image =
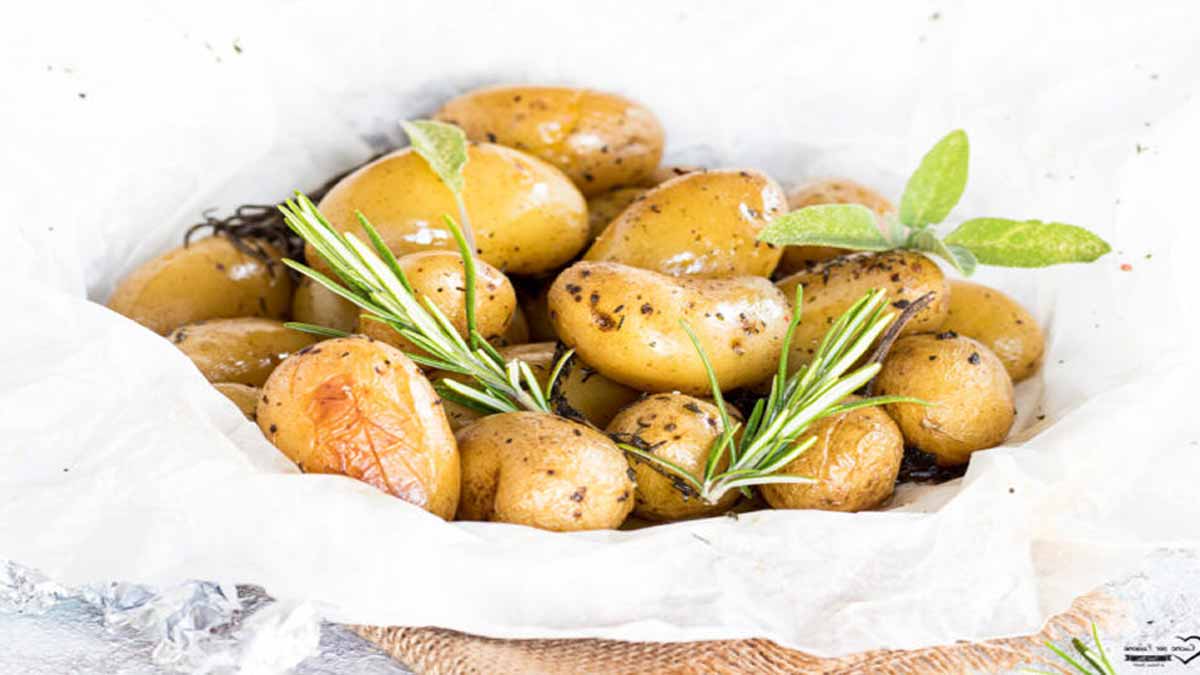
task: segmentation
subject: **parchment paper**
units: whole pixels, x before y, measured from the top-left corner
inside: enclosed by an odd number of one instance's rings
[[[1178,2],[1146,8],[1110,3],[654,3],[314,2],[159,6],[37,3],[0,27],[6,96],[0,99],[4,142],[0,363],[0,553],[69,584],[110,578],[160,584],[191,578],[260,584],[278,598],[316,601],[329,619],[354,623],[444,626],[497,637],[598,636],[637,640],[686,640],[762,636],[821,655],[1031,632],[1073,597],[1130,568],[1154,545],[1194,545],[1200,532],[1200,435],[1193,384],[1200,371],[1194,289],[1200,62],[1200,11]],[[765,169],[786,184],[844,174],[896,196],[922,152],[950,128],[967,128],[972,142],[971,179],[956,216],[1038,217],[1088,225],[1109,238],[1115,252],[1096,265],[978,275],[1026,302],[1048,329],[1049,351],[1042,375],[1022,387],[1019,428],[1006,446],[975,455],[966,478],[935,488],[904,488],[890,511],[870,513],[765,512],[623,532],[556,534],[500,524],[450,524],[347,478],[300,475],[168,342],[97,305],[136,264],[172,246],[204,208],[274,201],[295,188],[309,188],[399,139],[395,119],[427,114],[452,93],[491,82],[568,83],[618,91],[650,104],[668,128],[668,160]]]

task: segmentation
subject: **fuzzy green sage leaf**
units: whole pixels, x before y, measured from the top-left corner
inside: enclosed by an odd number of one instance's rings
[[[967,136],[963,130],[954,130],[944,137],[926,154],[908,182],[901,198],[899,213],[900,222],[910,227],[921,228],[942,222],[958,202],[965,188],[968,174],[969,146]]]
[[[931,230],[913,230],[910,235],[905,248],[933,254],[942,258],[948,262],[965,277],[972,276],[977,265],[977,259],[969,249],[958,245],[948,245]]]
[[[1110,245],[1100,237],[1084,228],[1067,224],[1034,220],[1018,221],[999,218],[977,218],[966,221],[945,238],[945,244],[968,248],[981,263],[1000,266],[1033,268],[1065,263],[1092,262],[1111,251]]]
[[[423,158],[446,186],[457,196],[461,194],[464,188],[463,168],[468,160],[466,134],[456,126],[430,120],[400,121],[414,149]]]
[[[869,251],[884,251],[893,247],[880,231],[874,214],[864,206],[853,204],[831,204],[810,206],[786,214],[771,222],[758,237],[759,240],[778,245],[798,245],[827,246]]]

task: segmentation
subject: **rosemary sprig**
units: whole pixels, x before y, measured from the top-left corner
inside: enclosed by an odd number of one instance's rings
[[[1074,669],[1083,675],[1116,675],[1116,671],[1109,660],[1106,651],[1100,638],[1096,624],[1092,622],[1091,631],[1097,653],[1077,638],[1072,638],[1071,645],[1083,660],[1082,662],[1049,641],[1044,642],[1045,646]],[[1051,675],[1049,671],[1025,668],[1023,672]]]

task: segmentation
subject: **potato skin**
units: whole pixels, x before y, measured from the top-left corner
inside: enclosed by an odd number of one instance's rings
[[[352,332],[356,329],[362,309],[307,277],[303,277],[297,285],[292,298],[292,316],[293,320],[348,332]]]
[[[653,448],[653,454],[681,466],[698,479],[703,479],[703,472],[713,443],[723,430],[718,408],[710,403],[678,392],[649,396],[623,409],[607,427],[607,431],[619,438],[632,437],[643,447]],[[663,522],[717,515],[728,511],[739,498],[737,490],[726,492],[716,504],[708,504],[696,497],[687,497],[674,487],[672,480],[646,462],[630,457],[630,462],[636,473],[635,514],[644,519]],[[728,469],[729,461],[727,454],[718,465],[717,471]]]
[[[632,203],[645,194],[646,189],[639,187],[625,187],[616,189],[594,196],[588,200],[589,232],[589,242],[594,241],[612,221],[626,209]]]
[[[928,407],[907,403],[887,404],[886,410],[897,423],[907,443],[934,455],[940,465],[948,466],[965,463],[972,452],[996,446],[1003,441],[1012,427],[1016,414],[1012,381],[998,357],[978,341],[948,332],[937,334],[922,334],[903,337],[894,344],[875,381],[875,394],[910,396],[934,404]]]
[[[702,172],[706,170],[705,167],[694,165],[662,165],[657,168],[643,181],[638,186],[647,188],[654,187],[674,178],[691,173]]]
[[[796,210],[809,206],[829,204],[859,204],[871,209],[881,218],[895,212],[895,207],[888,199],[872,189],[847,179],[833,178],[818,181],[803,185],[789,192],[788,199],[789,210]],[[786,246],[775,274],[782,276],[794,273],[804,268],[807,263],[827,260],[850,252],[845,249],[822,246]]]
[[[464,174],[464,199],[473,228],[479,257],[507,273],[534,274],[550,271],[569,261],[586,245],[588,229],[586,206],[583,196],[560,171],[539,159],[510,148],[489,144],[470,144]],[[362,232],[354,211],[360,210],[378,231],[390,250],[398,256],[428,250],[457,250],[452,236],[443,223],[444,214],[459,218],[454,196],[414,150],[407,148],[381,158],[355,171],[334,186],[318,205],[321,211],[339,230]],[[305,251],[310,264],[322,271],[330,269],[309,244]]]
[[[413,362],[395,348],[361,335],[324,341],[288,358],[274,371],[264,387],[257,409],[257,420],[266,437],[305,472],[339,474],[359,480],[449,520],[457,508],[460,486],[460,462],[454,438],[433,388]]]
[[[937,263],[918,253],[909,251],[890,251],[881,253],[856,253],[809,265],[805,270],[780,280],[777,285],[790,300],[794,300],[796,285],[804,285],[803,313],[792,342],[788,368],[793,370],[810,361],[830,325],[855,302],[872,289],[883,289],[894,308],[899,309],[928,292],[935,292],[933,302],[916,314],[904,328],[902,334],[936,330],[944,320],[949,306],[949,286]]]
[[[585,195],[595,195],[621,185],[633,185],[644,179],[660,162],[664,143],[664,131],[656,117],[645,107],[621,96],[584,89],[561,87],[497,86],[470,91],[449,101],[435,115],[436,119],[458,125],[473,141],[498,143],[529,153],[561,169]]]
[[[903,436],[895,423],[880,407],[872,406],[821,419],[812,425],[802,438],[812,436],[817,439],[815,444],[783,468],[779,473],[809,476],[819,481],[812,484],[773,484],[760,486],[760,491],[770,506],[777,509],[813,509],[852,512],[876,508],[892,495],[904,451]]]
[[[650,271],[609,262],[579,262],[563,271],[551,287],[548,299],[551,319],[562,342],[575,349],[582,359],[608,378],[643,391],[660,392],[676,390],[693,395],[707,395],[709,387],[705,368],[679,320],[687,320],[709,357],[721,387],[727,390],[760,382],[776,369],[791,311],[783,295],[765,278],[698,279],[673,277]]]
[[[484,417],[457,433],[462,460],[462,495],[457,514],[458,519],[513,523],[555,531],[572,531],[616,528],[622,524],[632,509],[634,486],[631,470],[622,451],[606,436],[585,425],[546,413],[514,412]]]
[[[443,312],[462,336],[466,337],[467,326],[466,305],[465,276],[461,257],[457,252],[443,251],[424,251],[399,257],[398,262],[418,298],[427,297]],[[487,341],[501,338],[508,328],[515,310],[516,300],[514,288],[506,276],[488,263],[476,259],[475,300],[477,330]],[[371,319],[359,318],[358,331],[409,353],[416,352],[416,347],[388,325]]]
[[[950,308],[940,330],[954,332],[980,341],[999,357],[1014,382],[1020,382],[1035,373],[1043,357],[1045,345],[1043,333],[1035,318],[1011,297],[998,290],[976,283],[960,280],[950,280]]]
[[[234,319],[218,319],[186,325],[173,331],[166,337],[189,357],[209,382],[226,382],[261,387],[275,368],[289,355],[316,343],[319,338],[287,327],[280,321],[257,318],[238,318]]]
[[[255,421],[258,401],[261,395],[261,388],[238,383],[218,382],[213,385],[219,392],[235,404],[249,421]]]
[[[767,224],[784,212],[785,200],[783,191],[772,179],[756,171],[718,170],[691,173],[672,179],[650,190],[620,213],[598,237],[584,256],[584,260],[616,262],[672,275],[712,278],[738,276],[770,276],[783,252],[778,246],[757,241],[756,237]]]
[[[253,316],[282,319],[288,315],[292,292],[292,283],[283,265],[278,263],[268,265],[261,260],[239,250],[224,236],[212,236],[172,250],[146,262],[123,279],[108,300],[108,307],[163,336],[182,325],[210,319]],[[278,250],[263,242],[253,241],[277,261],[280,256]]]

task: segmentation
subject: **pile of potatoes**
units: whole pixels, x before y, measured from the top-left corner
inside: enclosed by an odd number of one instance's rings
[[[778,247],[756,240],[765,225],[790,209],[821,203],[861,203],[884,217],[895,208],[876,192],[846,180],[819,181],[788,193],[760,170],[661,166],[664,129],[648,108],[622,97],[583,89],[521,86],[475,90],[447,102],[435,117],[463,128],[469,139],[464,198],[477,245],[476,312],[480,332],[509,358],[521,358],[544,381],[562,348],[576,352],[556,391],[556,414],[521,412],[486,415],[439,398],[430,382],[452,374],[425,371],[404,354],[417,347],[320,285],[292,279],[266,242],[267,259],[248,254],[224,236],[213,236],[154,258],[124,278],[109,300],[110,308],[167,337],[303,471],[351,476],[447,519],[508,522],[561,531],[620,527],[630,515],[657,522],[709,516],[761,501],[732,492],[712,505],[677,490],[680,481],[624,454],[614,441],[634,444],[699,474],[722,425],[702,364],[679,321],[693,327],[723,389],[760,392],[779,363],[796,287],[803,286],[803,316],[786,359],[793,370],[808,362],[830,323],[868,290],[882,288],[898,312],[928,294],[933,300],[914,313],[883,362],[873,393],[918,397],[930,403],[865,408],[820,420],[809,430],[817,443],[782,471],[816,477],[816,483],[764,486],[756,494],[773,508],[855,511],[879,507],[890,498],[906,447],[923,450],[947,466],[965,463],[972,452],[1002,443],[1014,421],[1013,383],[1034,374],[1044,350],[1042,333],[1031,315],[1001,291],[947,277],[936,262],[914,251],[859,253],[816,247]],[[357,231],[356,210],[372,221],[419,294],[430,298],[462,333],[466,327],[464,267],[441,215],[457,213],[454,197],[416,152],[408,147],[377,159],[345,177],[322,198],[318,208],[340,229]],[[284,327],[288,319],[341,329],[352,336],[325,340]],[[309,246],[308,264],[330,272]]]

